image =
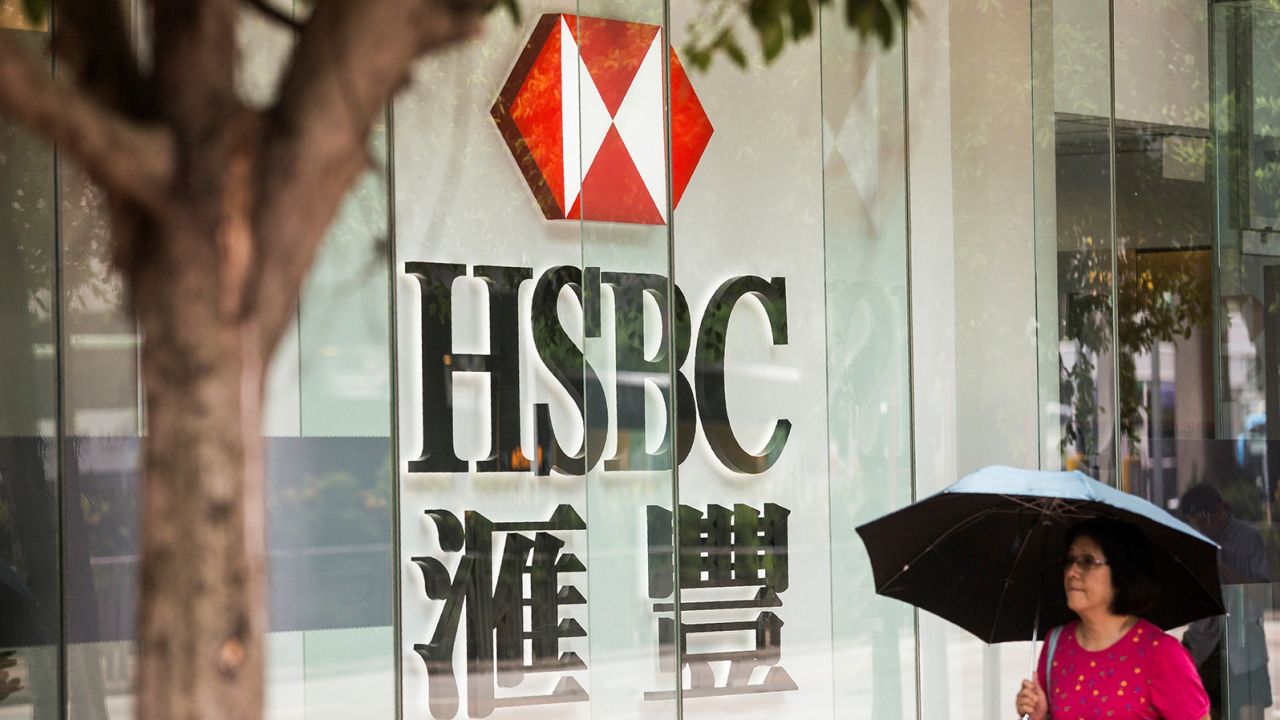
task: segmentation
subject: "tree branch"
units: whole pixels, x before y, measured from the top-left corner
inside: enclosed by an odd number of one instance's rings
[[[236,32],[240,4],[235,0],[153,0],[152,31],[154,46],[154,76],[161,117],[172,126],[184,151],[199,157],[182,157],[183,165],[217,174],[222,170],[220,159],[225,150],[216,139],[223,137],[228,122],[244,110],[237,93],[235,78],[240,61]],[[196,185],[208,182],[208,177],[181,178]]]
[[[336,211],[358,174],[368,166],[367,143],[373,123],[382,116],[394,93],[407,82],[413,61],[420,56],[475,35],[494,0],[319,0],[307,23],[283,81],[278,102],[269,114],[258,184],[260,192],[254,214],[254,235],[262,245],[256,291],[249,301],[261,311],[265,350],[271,349],[290,320],[297,290]]]
[[[58,24],[52,39],[52,49],[70,71],[77,85],[102,104],[116,109],[129,118],[140,120],[153,118],[152,94],[139,69],[129,37],[128,25],[120,0],[53,0]]]
[[[147,208],[158,210],[165,205],[168,187],[173,174],[173,140],[161,130],[138,126],[107,109],[86,95],[53,78],[48,67],[8,37],[0,35],[0,112],[61,147],[107,190],[128,198]]]
[[[290,15],[272,5],[266,0],[241,0],[248,6],[270,20],[300,33],[303,28],[303,24]]]

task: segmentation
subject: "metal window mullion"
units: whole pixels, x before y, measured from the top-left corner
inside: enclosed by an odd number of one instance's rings
[[[683,666],[684,650],[681,609],[680,564],[679,540],[680,536],[678,439],[677,408],[678,399],[677,382],[676,324],[674,306],[676,296],[675,273],[675,225],[673,196],[671,76],[670,53],[667,48],[671,45],[671,0],[662,0],[662,36],[664,47],[661,54],[664,134],[664,165],[666,193],[667,286],[666,290],[667,316],[672,319],[667,323],[668,365],[669,401],[667,405],[667,431],[670,435],[671,469],[673,601],[675,672],[674,685],[676,708],[675,720],[683,720]]]
[[[1108,0],[1108,53],[1109,75],[1108,152],[1108,189],[1111,275],[1109,288],[1110,294],[1112,347],[1113,435],[1113,466],[1114,470],[1113,485],[1118,488],[1122,487],[1121,442],[1123,434],[1122,419],[1122,399],[1120,391],[1120,343],[1118,279],[1118,245],[1116,155],[1116,105],[1115,82],[1116,75],[1115,54],[1115,25],[1114,0]]]

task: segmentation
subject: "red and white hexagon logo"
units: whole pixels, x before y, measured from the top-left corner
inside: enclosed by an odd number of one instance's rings
[[[663,225],[667,220],[667,178],[665,159],[662,51],[670,51],[672,120],[672,206],[678,203],[714,131],[674,51],[667,48],[661,26],[562,14],[542,15],[491,111],[546,218]]]

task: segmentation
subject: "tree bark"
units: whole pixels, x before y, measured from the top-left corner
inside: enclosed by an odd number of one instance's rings
[[[238,294],[228,282],[226,243],[211,241],[247,227],[245,211],[223,213],[215,196],[159,228],[160,235],[147,244],[157,250],[134,277],[134,298],[142,332],[147,432],[143,513],[138,718],[159,720],[260,718],[264,691],[265,570],[264,495],[261,420],[264,361],[256,318],[228,311],[227,293]]]
[[[262,399],[266,361],[288,326],[304,277],[346,192],[367,163],[369,129],[408,78],[413,59],[476,34],[494,0],[319,0],[305,22],[276,102],[261,114],[247,108],[235,93],[237,0],[155,0],[150,3],[153,57],[149,71],[138,69],[116,0],[54,0],[67,34],[58,51],[70,70],[71,81],[49,78],[48,67],[0,36],[0,110],[61,147],[104,187],[112,203],[115,262],[128,283],[143,339],[142,369],[146,414],[136,716],[142,720],[254,720],[262,715],[264,691],[265,559]]]

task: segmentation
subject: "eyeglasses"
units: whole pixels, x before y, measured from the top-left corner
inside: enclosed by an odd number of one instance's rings
[[[1094,569],[1108,564],[1107,560],[1088,554],[1078,556],[1070,555],[1065,556],[1062,560],[1062,567],[1064,572],[1068,571],[1074,566],[1079,567],[1082,573],[1087,573]]]

